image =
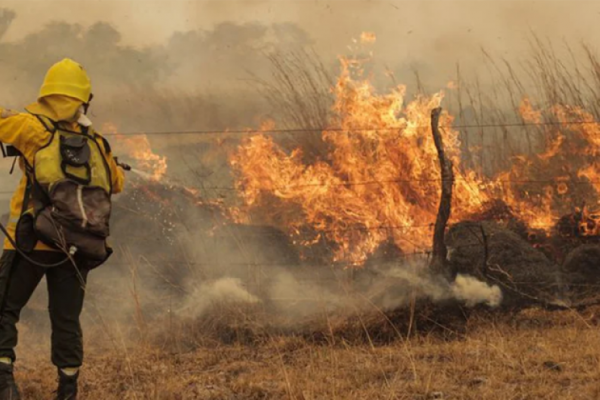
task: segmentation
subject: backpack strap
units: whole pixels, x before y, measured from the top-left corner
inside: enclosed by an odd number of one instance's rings
[[[23,199],[21,211],[21,216],[27,212],[31,198],[32,192],[32,187],[36,181],[33,176],[34,172],[33,166],[29,164],[27,160],[24,156],[20,156],[23,160],[25,167],[26,186]],[[46,121],[41,115],[32,114],[37,118],[39,122],[43,125],[45,129],[53,135],[56,131],[56,127],[52,124],[50,120]],[[13,171],[15,166],[14,162],[11,171],[11,175]]]
[[[33,165],[31,165],[23,156],[27,181],[27,185],[29,192],[23,202],[24,206],[27,202],[27,207],[24,208],[23,212],[27,211],[27,208],[32,197],[35,197],[34,206],[36,213],[40,207],[41,208],[43,204],[49,204],[50,200],[48,194],[44,188],[40,185],[35,177],[35,170]],[[42,125],[50,135],[48,142],[37,151],[45,148],[51,144],[58,129],[58,124],[49,118],[38,114],[31,113]]]
[[[85,133],[92,138],[95,144],[100,151],[106,171],[108,175],[110,189],[109,194],[112,195],[113,193],[113,178],[110,166],[107,157],[111,157],[112,150],[108,141],[101,135],[96,132],[93,128],[81,126],[82,130],[85,129]],[[101,141],[102,145],[99,145]]]
[[[27,180],[21,211],[21,215],[25,214],[27,212],[30,200],[32,189],[32,185],[31,180],[28,174],[26,174],[26,182]]]
[[[37,245],[39,240],[32,224],[32,219],[35,214],[35,206],[32,214],[30,211],[30,205],[33,199],[33,182],[30,174],[26,172],[26,184],[22,200],[22,204],[19,216],[15,228],[13,245],[18,252],[22,252],[29,253],[34,250]]]
[[[49,133],[54,134],[58,129],[58,123],[54,121],[47,117],[37,114],[33,114]]]

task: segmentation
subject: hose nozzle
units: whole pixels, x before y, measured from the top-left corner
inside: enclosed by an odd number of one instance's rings
[[[114,157],[114,159],[117,165],[123,169],[123,170],[127,171],[131,171],[132,167],[129,165],[125,163],[119,162],[118,157]]]

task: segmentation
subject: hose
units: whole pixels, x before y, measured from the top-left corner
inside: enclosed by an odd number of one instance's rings
[[[4,225],[0,223],[0,231],[5,235],[7,239],[19,254],[19,255],[32,264],[44,268],[50,268],[57,267],[63,265],[67,261],[71,260],[71,258],[68,254],[65,259],[58,263],[52,264],[46,264],[38,262],[32,259],[23,251],[18,247],[16,243],[11,236],[4,226]]]
[[[68,260],[72,264],[75,270],[77,277],[80,282],[82,289],[86,292],[86,284],[85,280],[80,271],[73,257],[69,252],[64,249],[61,249],[66,255],[65,259],[58,263],[52,264],[47,264],[38,262],[29,257],[26,253],[19,248],[5,227],[1,222],[0,224],[0,231],[5,235],[8,240],[13,246],[20,256],[33,265],[43,268],[51,268],[58,267],[64,265]],[[6,294],[6,291],[2,295],[3,299],[0,308],[0,322],[4,317],[4,298]],[[4,289],[8,291],[8,286]]]

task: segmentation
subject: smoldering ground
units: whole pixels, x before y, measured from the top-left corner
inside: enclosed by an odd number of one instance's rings
[[[289,238],[281,232],[267,226],[249,226],[232,224],[220,215],[220,210],[209,205],[190,205],[187,199],[179,197],[177,190],[172,190],[168,205],[157,207],[133,222],[134,214],[116,221],[114,240],[123,241],[119,253],[103,268],[93,272],[90,281],[90,294],[97,309],[88,308],[88,312],[104,314],[103,320],[130,326],[135,331],[139,316],[145,321],[164,321],[159,325],[165,328],[167,319],[200,320],[216,318],[251,321],[256,324],[300,333],[308,327],[321,326],[331,317],[343,318],[362,313],[386,312],[405,307],[410,301],[419,300],[434,302],[456,301],[469,307],[482,304],[492,307],[500,305],[502,297],[500,289],[468,276],[459,276],[452,285],[427,274],[427,259],[423,257],[410,260],[380,262],[366,270],[355,270],[303,260]],[[122,225],[147,233],[142,238],[129,236],[131,231],[121,230]],[[127,208],[145,197],[141,194],[132,204],[121,198],[117,206]],[[124,216],[124,210],[119,210],[116,216]],[[155,183],[150,190],[158,190]],[[141,206],[137,210],[149,210]],[[178,214],[180,209],[185,215]]]

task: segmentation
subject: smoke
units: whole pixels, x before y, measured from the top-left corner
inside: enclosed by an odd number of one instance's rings
[[[154,2],[146,7],[137,1],[106,2],[89,1],[84,10],[77,1],[59,0],[39,2],[34,6],[11,0],[3,2],[5,9],[0,20],[0,35],[3,73],[10,76],[3,86],[2,101],[16,99],[7,95],[7,87],[13,96],[21,93],[11,87],[28,88],[27,94],[32,95],[46,68],[58,58],[67,55],[78,59],[92,71],[100,93],[106,91],[105,86],[112,86],[113,90],[121,85],[160,85],[181,90],[219,90],[237,88],[249,73],[260,75],[269,72],[263,55],[274,48],[287,49],[299,46],[313,46],[329,66],[354,38],[359,37],[362,31],[372,31],[379,37],[373,49],[381,65],[389,67],[400,81],[413,80],[416,66],[425,84],[436,90],[456,75],[456,64],[485,76],[487,67],[482,64],[481,47],[512,62],[529,50],[527,36],[532,32],[544,38],[577,42],[600,33],[593,17],[598,11],[597,3],[588,1],[558,2],[488,0],[474,1],[461,0],[414,2],[388,0],[358,1],[242,1]]]
[[[157,318],[168,313],[188,319],[200,318],[227,310],[245,310],[260,309],[270,326],[297,324],[308,321],[320,321],[327,316],[349,317],[357,312],[392,311],[406,306],[415,299],[436,303],[456,301],[471,307],[481,304],[496,308],[501,303],[501,290],[471,277],[460,275],[452,284],[429,274],[425,258],[401,261],[381,261],[377,254],[361,269],[354,270],[328,265],[323,261],[301,259],[297,248],[288,236],[273,227],[231,224],[213,204],[197,204],[179,185],[165,186],[145,181],[140,187],[116,203],[112,240],[124,246],[109,262],[89,277],[104,312],[121,321],[129,321],[131,313],[135,313],[135,303],[123,301],[123,294],[134,292],[148,318]],[[170,198],[168,202],[148,200]]]
[[[455,298],[464,302],[467,306],[471,307],[477,304],[486,304],[491,307],[495,307],[499,306],[502,300],[502,293],[500,288],[495,285],[491,286],[485,283],[480,281],[473,277],[459,274],[456,278],[452,286],[452,292]]]
[[[16,16],[16,14],[14,11],[6,9],[0,9],[0,41],[10,26],[11,22],[13,21]]]
[[[185,299],[184,303],[174,312],[181,316],[190,318],[196,318],[200,316],[211,307],[218,307],[223,305],[256,304],[260,302],[260,299],[250,293],[244,288],[241,280],[236,278],[227,277],[208,283],[203,283],[196,287],[192,287],[190,293]]]
[[[0,42],[0,51],[3,56],[3,61],[0,67],[3,88],[2,101],[18,108],[20,104],[33,101],[36,97],[37,91],[49,66],[63,58],[67,57],[75,59],[86,66],[93,78],[95,89],[100,95],[104,95],[108,88],[114,88],[120,85],[145,85],[161,79],[166,72],[167,66],[154,49],[135,49],[122,45],[119,31],[108,23],[98,22],[88,28],[64,22],[52,22],[16,42]],[[10,11],[3,10],[3,15],[10,14]]]
[[[184,94],[196,91],[222,92],[239,87],[242,80],[249,78],[249,72],[259,76],[268,69],[268,61],[264,55],[277,49],[296,48],[310,45],[312,41],[307,32],[293,24],[287,23],[264,24],[259,22],[251,22],[240,24],[225,21],[215,25],[212,29],[193,29],[184,32],[174,31],[166,42],[142,47],[133,46],[123,43],[121,30],[109,21],[98,21],[87,27],[71,22],[50,20],[18,40],[0,42],[0,54],[4,55],[0,70],[4,89],[0,99],[5,103],[33,99],[48,67],[65,56],[75,59],[84,65],[92,77],[96,96],[105,100],[110,97],[127,96],[128,91],[139,89],[151,95],[153,90],[168,88],[177,89]],[[19,21],[19,14],[7,9],[0,9],[0,39],[15,21]]]
[[[228,306],[261,305],[270,317],[269,324],[273,326],[290,321],[315,321],[325,315],[335,315],[343,318],[354,314],[358,309],[367,312],[377,310],[390,311],[405,307],[412,301],[416,299],[437,303],[456,301],[468,307],[483,305],[494,308],[500,306],[503,294],[498,286],[488,284],[468,275],[458,275],[455,281],[450,284],[440,278],[429,276],[425,262],[412,264],[376,266],[348,280],[347,271],[319,271],[317,267],[294,267],[256,266],[256,273],[266,277],[254,283],[253,290],[246,285],[251,281],[245,270],[233,268],[223,275],[222,268],[212,267],[203,270],[203,276],[224,276],[204,282],[196,277],[185,278],[188,294],[180,299],[180,305],[175,307],[175,313],[186,318],[200,318],[208,312]],[[246,243],[245,255],[250,258],[257,257]],[[221,246],[214,251],[225,250]]]
[[[289,271],[275,271],[275,277],[266,292],[270,302],[273,306],[272,310],[276,315],[285,316],[290,319],[299,320],[315,318],[326,313],[336,312],[341,313],[356,306],[355,298],[345,293],[333,283],[328,287],[317,279],[306,277],[303,279]]]
[[[456,300],[464,304],[468,307],[473,307],[480,304],[484,304],[491,307],[497,307],[501,304],[502,292],[498,286],[488,284],[468,275],[457,275],[454,282],[449,283],[439,277],[433,277],[427,273],[427,266],[424,262],[412,265],[392,268],[382,271],[381,282],[375,283],[374,287],[380,286],[384,282],[386,290],[379,296],[382,300],[379,305],[385,309],[392,310],[405,305],[412,295],[418,298],[426,298],[436,302],[451,300]]]

